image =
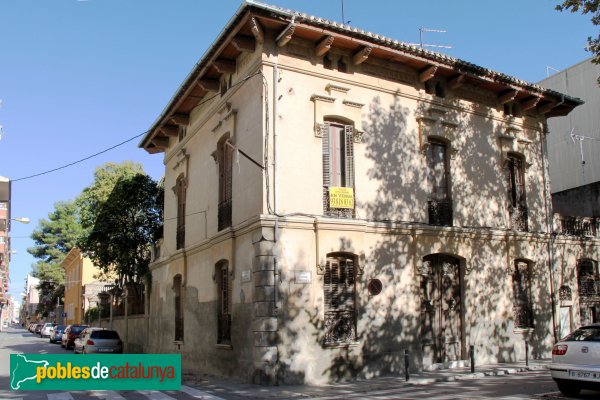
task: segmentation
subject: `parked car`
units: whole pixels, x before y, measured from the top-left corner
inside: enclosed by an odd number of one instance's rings
[[[47,337],[49,338],[52,332],[52,329],[58,324],[52,323],[44,323],[40,331],[40,337],[43,338]]]
[[[36,324],[34,329],[33,332],[35,334],[40,334],[41,330],[43,326],[43,324],[39,323],[37,324]]]
[[[123,348],[123,344],[119,336],[117,331],[100,328],[86,328],[74,342],[74,353],[90,354],[91,353],[122,353]]]
[[[28,331],[32,333],[34,333],[35,328],[37,324],[38,323],[32,322],[30,323],[29,323],[28,327]]]
[[[84,329],[88,327],[87,325],[72,324],[74,325],[68,325],[63,334],[61,341],[61,346],[67,349],[67,350],[73,347],[75,340]]]
[[[600,390],[600,323],[593,324],[584,326],[574,331],[555,344],[552,351],[552,362],[550,366],[551,375],[553,379],[562,393],[568,396],[576,395],[583,389]]]
[[[58,343],[62,341],[62,336],[64,331],[66,327],[63,325],[56,325],[53,330],[51,334],[49,339],[50,343]]]

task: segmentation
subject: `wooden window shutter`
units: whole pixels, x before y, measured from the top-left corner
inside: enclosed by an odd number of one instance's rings
[[[321,126],[323,126],[322,130],[323,134],[322,144],[323,154],[323,186],[329,189],[330,183],[330,148],[329,144],[330,142],[329,131],[330,123],[326,122]]]
[[[354,188],[354,155],[353,146],[354,142],[353,137],[353,126],[347,124],[345,127],[345,177],[345,186],[347,187]]]

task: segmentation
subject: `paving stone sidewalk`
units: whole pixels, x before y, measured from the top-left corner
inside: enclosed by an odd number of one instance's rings
[[[319,397],[336,397],[343,398],[349,394],[364,393],[381,390],[405,387],[411,385],[427,385],[439,382],[447,382],[465,380],[484,379],[488,377],[517,374],[538,371],[548,370],[550,360],[536,360],[530,362],[528,366],[524,362],[487,365],[477,366],[473,374],[470,367],[466,367],[411,373],[409,381],[403,376],[387,376],[366,380],[362,379],[325,385],[292,385],[264,386],[242,383],[238,381],[208,376],[183,376],[183,384],[194,387],[218,397],[222,396],[231,399],[297,399]]]

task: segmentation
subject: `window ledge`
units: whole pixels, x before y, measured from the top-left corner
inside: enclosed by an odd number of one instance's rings
[[[532,327],[528,328],[515,328],[513,329],[513,333],[520,334],[530,334],[534,333],[535,329]]]
[[[228,344],[216,344],[215,347],[216,349],[227,350],[233,350],[233,349],[232,345]]]

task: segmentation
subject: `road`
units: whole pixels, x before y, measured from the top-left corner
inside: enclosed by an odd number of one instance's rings
[[[443,382],[426,385],[411,385],[395,380],[388,386],[380,386],[373,390],[361,390],[359,382],[350,385],[340,384],[333,387],[268,387],[230,383],[224,381],[201,383],[195,387],[182,385],[181,391],[89,391],[57,392],[29,391],[9,391],[9,354],[14,353],[39,354],[54,354],[69,353],[59,345],[49,343],[48,339],[42,339],[19,327],[0,332],[0,400],[10,399],[17,400],[90,400],[94,399],[127,400],[179,400],[202,399],[208,400],[229,399],[255,399],[259,398],[286,399],[310,398],[331,399],[441,399],[447,400],[487,399],[522,400],[526,399],[549,400],[565,399],[557,390],[547,371],[535,371],[517,374],[451,382]],[[576,398],[583,399],[599,399],[600,392],[584,391]]]

